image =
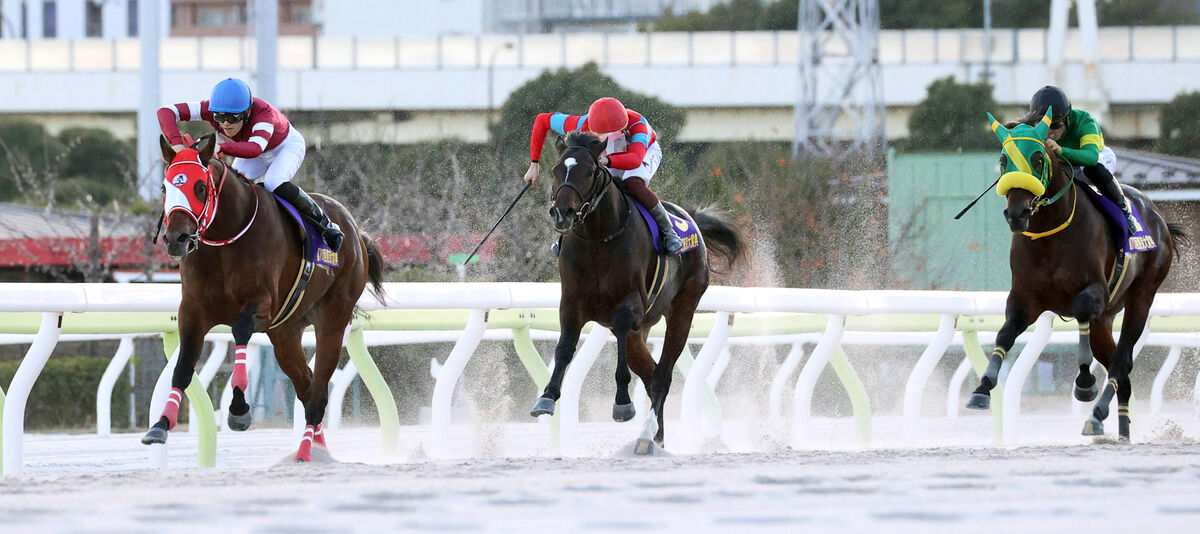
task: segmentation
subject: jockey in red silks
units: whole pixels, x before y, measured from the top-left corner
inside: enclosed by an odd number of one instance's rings
[[[337,224],[332,222],[319,205],[291,180],[302,164],[306,153],[306,143],[299,131],[291,126],[286,116],[268,102],[252,96],[249,86],[241,80],[229,78],[217,84],[213,90],[211,99],[163,106],[156,112],[163,134],[177,151],[185,149],[177,121],[206,121],[216,129],[220,152],[235,157],[232,167],[253,181],[262,180],[267,190],[276,194],[291,204],[308,220],[319,228],[326,243],[335,253],[339,250],[344,236]]]
[[[526,182],[535,183],[539,172],[539,159],[547,133],[552,130],[561,135],[577,130],[594,133],[609,144],[598,163],[607,168],[613,177],[622,181],[625,191],[649,209],[660,230],[662,247],[666,254],[674,254],[683,247],[683,243],[676,233],[659,198],[648,188],[648,184],[658,169],[662,159],[662,152],[654,131],[642,115],[633,110],[627,109],[616,98],[604,97],[595,101],[590,107],[587,115],[577,116],[560,113],[544,113],[537,116],[533,126],[530,145],[531,164],[524,178]]]

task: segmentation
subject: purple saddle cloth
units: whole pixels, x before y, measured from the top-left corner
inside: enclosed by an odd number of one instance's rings
[[[327,246],[317,227],[308,223],[299,213],[297,209],[279,196],[272,193],[278,202],[292,217],[300,226],[305,237],[303,248],[303,258],[308,261],[335,269],[339,267],[339,255]]]
[[[1140,252],[1158,249],[1159,246],[1154,237],[1146,230],[1143,218],[1136,204],[1130,202],[1131,209],[1137,224],[1137,231],[1130,234],[1125,216],[1120,207],[1097,191],[1093,186],[1082,180],[1076,179],[1077,185],[1082,190],[1086,192],[1088,197],[1096,207],[1098,207],[1110,224],[1110,228],[1118,246],[1123,252]]]
[[[699,247],[700,243],[700,235],[697,227],[692,222],[674,215],[668,209],[668,215],[677,234],[683,240],[684,246],[676,255],[684,253]],[[649,210],[634,198],[628,197],[631,202],[636,205],[651,233],[655,250],[661,253],[660,232],[657,224]]]

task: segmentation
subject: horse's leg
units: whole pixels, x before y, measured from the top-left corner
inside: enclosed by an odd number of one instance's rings
[[[1117,351],[1117,345],[1112,336],[1112,324],[1114,316],[1110,314],[1091,321],[1091,350],[1096,360],[1100,362],[1108,372],[1111,378],[1112,363]],[[1103,435],[1104,431],[1101,417],[1092,422],[1090,416],[1083,431],[1083,435]],[[1107,417],[1108,407],[1106,403],[1102,414]]]
[[[1091,323],[1103,310],[1105,299],[1105,289],[1102,284],[1094,283],[1086,288],[1076,296],[1073,309],[1073,313],[1078,322],[1079,328],[1079,339],[1077,361],[1079,368],[1079,372],[1075,380],[1074,396],[1078,401],[1089,402],[1095,399],[1098,393],[1095,378],[1090,371],[1090,366],[1094,358],[1090,333]]]
[[[574,355],[582,326],[581,322],[575,315],[574,311],[560,307],[560,338],[556,348],[554,368],[550,379],[546,386],[542,395],[536,402],[530,414],[535,417],[542,415],[553,415],[555,408],[555,404],[561,393],[561,384],[568,366]]]
[[[646,342],[648,328],[641,331],[632,331],[627,335],[626,344],[628,356],[628,364],[631,371],[641,379],[647,392],[651,392],[652,376],[656,365],[649,347]]]
[[[1114,394],[1118,397],[1119,423],[1118,434],[1119,440],[1127,442],[1130,437],[1130,422],[1128,406],[1131,395],[1131,383],[1129,378],[1133,363],[1133,348],[1143,333],[1153,298],[1153,291],[1148,294],[1132,294],[1127,298],[1120,340],[1110,360],[1108,369],[1109,379],[1093,410],[1093,414],[1085,424],[1084,435],[1103,435],[1102,421],[1108,416],[1109,405]]]
[[[664,408],[673,377],[673,371],[677,360],[685,347],[690,330],[693,317],[699,298],[689,298],[679,295],[666,315],[666,331],[663,343],[663,349],[658,364],[654,366],[648,391],[651,399],[652,415],[658,429],[654,434],[654,441],[662,446],[664,442]]]
[[[637,320],[633,306],[626,301],[613,313],[611,330],[617,341],[617,359],[615,375],[616,389],[614,405],[612,414],[614,421],[623,422],[631,420],[635,415],[635,410],[628,392],[628,388],[632,377],[628,363],[628,339],[632,326]]]
[[[989,359],[989,364],[978,386],[967,403],[967,408],[972,409],[985,410],[990,408],[990,391],[997,385],[999,371],[1005,357],[1015,342],[1016,337],[1025,331],[1032,322],[1031,316],[1036,318],[1036,314],[1032,314],[1020,303],[1016,301],[1010,293],[1006,308],[1006,320],[997,335],[995,347]]]
[[[142,438],[142,444],[160,444],[166,442],[168,431],[173,429],[177,423],[178,414],[184,394],[184,389],[190,385],[198,357],[202,350],[206,329],[201,323],[198,310],[183,307],[179,314],[179,354],[175,359],[171,383],[172,389],[159,419]]]
[[[307,359],[301,344],[303,329],[292,326],[290,330],[284,331],[272,331],[271,338],[277,362],[280,368],[291,380],[297,397],[306,407],[307,418],[307,403],[310,397],[313,375],[307,364]],[[311,441],[313,437],[306,428],[305,438],[302,442],[295,457],[295,461],[311,461]]]
[[[346,326],[350,322],[353,306],[341,310],[331,310],[327,308],[322,310],[322,317],[316,326],[316,350],[314,370],[308,390],[307,398],[304,402],[306,423],[305,434],[301,444],[301,451],[309,446],[310,442],[323,448],[327,448],[323,432],[322,425],[328,402],[328,385],[331,377],[336,369],[341,355],[343,334]],[[311,461],[311,455],[301,458],[298,451],[297,461]]]
[[[248,391],[248,377],[246,360],[247,354],[247,345],[254,332],[255,318],[258,308],[258,304],[250,304],[236,317],[231,327],[235,345],[234,369],[231,377],[232,399],[227,416],[227,425],[229,429],[236,431],[243,431],[249,428],[252,422],[252,415],[245,396]]]

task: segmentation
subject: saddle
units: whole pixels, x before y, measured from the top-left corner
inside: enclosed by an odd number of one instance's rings
[[[327,246],[318,228],[305,220],[294,206],[277,195],[271,194],[286,213],[290,214],[292,220],[298,224],[301,230],[302,240],[302,252],[300,269],[293,285],[269,328],[273,328],[285,322],[293,313],[302,300],[313,271],[315,265],[321,265],[336,270],[339,266],[339,255]]]
[[[1145,227],[1144,220],[1136,204],[1132,202],[1129,203],[1137,225],[1136,231],[1130,234],[1127,222],[1121,208],[1104,196],[1084,178],[1078,167],[1074,177],[1077,188],[1085,192],[1085,196],[1100,211],[1118,250],[1114,263],[1108,278],[1108,293],[1110,302],[1123,281],[1132,254],[1154,250],[1160,247],[1154,238]]]

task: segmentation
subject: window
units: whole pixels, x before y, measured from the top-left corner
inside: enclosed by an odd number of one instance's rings
[[[201,8],[196,10],[196,20],[195,25],[199,27],[218,27],[226,24],[226,17],[227,13],[225,9],[219,8]]]
[[[103,28],[102,19],[102,6],[94,0],[88,0],[85,4],[85,36],[91,38],[101,37]]]
[[[20,16],[20,35],[22,39],[29,39],[28,24],[28,5],[24,1],[21,3]]]
[[[43,38],[57,38],[57,8],[55,0],[45,0],[42,4],[42,12]]]
[[[308,25],[312,23],[311,6],[294,6],[290,5],[288,22],[292,24],[303,25]]]
[[[138,0],[128,0],[127,5],[127,19],[128,37],[138,37]]]

